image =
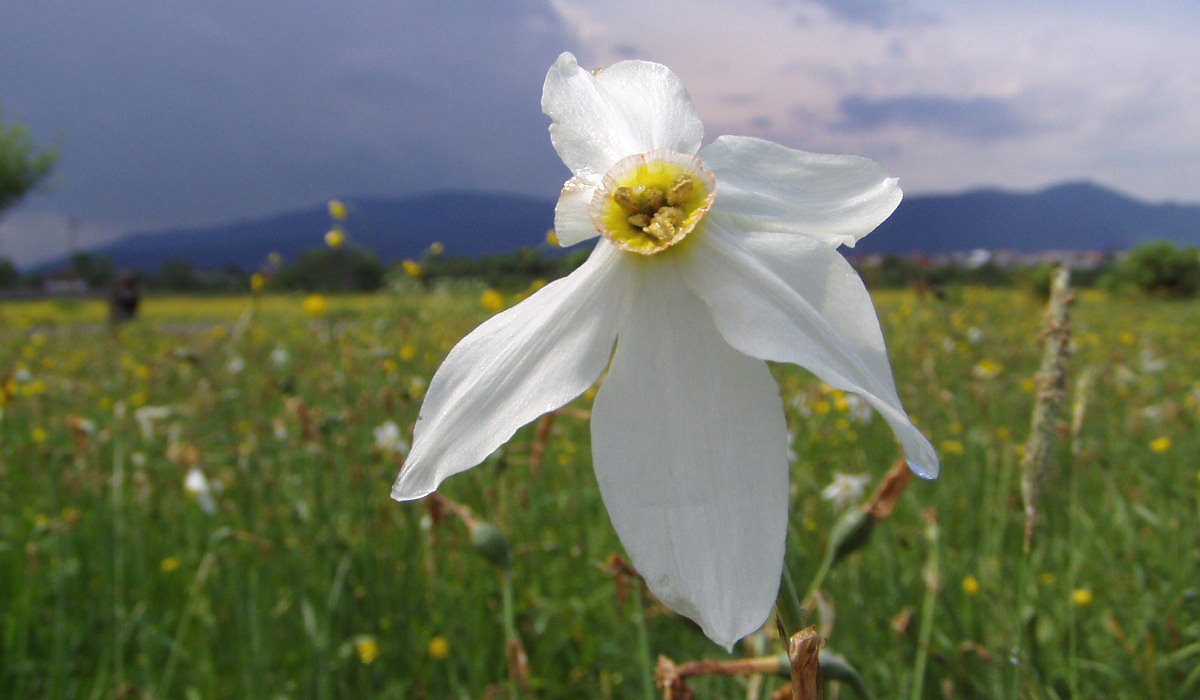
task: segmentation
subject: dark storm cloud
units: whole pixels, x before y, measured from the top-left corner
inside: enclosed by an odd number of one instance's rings
[[[1043,127],[1026,120],[1009,101],[989,97],[961,98],[921,94],[875,98],[860,95],[847,96],[840,101],[841,119],[833,128],[844,131],[871,131],[895,124],[956,137],[982,141],[990,141],[1015,137],[1043,130]]]
[[[103,3],[18,3],[6,9],[0,28],[0,103],[9,117],[29,125],[43,142],[58,139],[61,157],[55,191],[32,199],[26,205],[81,217],[148,225],[228,218],[311,203],[332,195],[393,194],[449,187],[501,189],[554,194],[565,173],[550,147],[539,105],[542,77],[557,54],[574,43],[545,2],[448,3],[434,0],[378,1],[346,5],[313,0],[265,3],[122,0]]]

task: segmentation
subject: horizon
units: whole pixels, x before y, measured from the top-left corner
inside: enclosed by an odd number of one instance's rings
[[[1032,190],[981,187],[958,192],[907,195],[896,212],[856,247],[842,250],[847,257],[896,254],[905,257],[950,257],[981,250],[1030,258],[1049,253],[1125,252],[1142,243],[1165,239],[1186,247],[1200,243],[1200,203],[1152,202],[1092,181],[1062,181]],[[448,257],[475,259],[541,245],[541,230],[552,227],[553,198],[494,190],[445,189],[394,196],[338,197],[349,213],[343,224],[355,246],[379,255],[385,263],[418,257],[434,240],[444,245]],[[325,248],[324,234],[331,224],[326,200],[274,212],[259,213],[219,222],[135,231],[92,247],[62,252],[19,266],[26,274],[43,273],[69,264],[70,254],[87,253],[135,269],[152,269],[169,259],[188,260],[201,271],[231,266],[250,271],[272,251],[289,260],[305,251]],[[1090,203],[1099,214],[1075,213],[1083,202]],[[455,213],[444,219],[448,200],[455,205]],[[1017,232],[1042,230],[1036,237]],[[1078,226],[1064,225],[1063,220],[1078,221]]]

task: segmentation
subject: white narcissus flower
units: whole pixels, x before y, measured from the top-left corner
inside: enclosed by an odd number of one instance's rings
[[[408,445],[402,436],[398,425],[394,421],[388,420],[379,426],[373,429],[374,443],[375,448],[386,453],[393,453],[408,451]]]
[[[788,510],[787,432],[780,394],[765,361],[801,364],[834,388],[859,393],[888,421],[916,474],[933,478],[939,469],[936,454],[900,407],[874,308],[861,280],[836,249],[869,233],[898,206],[902,192],[876,163],[859,157],[811,154],[755,138],[722,137],[702,149],[703,128],[682,81],[664,65],[626,60],[594,74],[563,53],[546,76],[542,101],[554,147],[573,174],[564,186],[555,213],[557,238],[566,246],[601,236],[582,267],[480,325],[452,350],[432,380],[417,423],[412,449],[391,494],[400,501],[429,495],[445,478],[477,465],[523,425],[579,396],[608,368],[594,403],[591,423],[594,470],[614,527],[637,569],[661,601],[696,621],[710,638],[727,648],[762,625],[773,606],[782,569]]]
[[[854,475],[839,472],[835,474],[834,479],[821,493],[822,498],[830,502],[839,509],[857,501],[863,496],[869,478],[866,474]]]

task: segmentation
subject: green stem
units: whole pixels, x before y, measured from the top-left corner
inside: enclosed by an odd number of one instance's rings
[[[643,696],[645,700],[656,700],[656,688],[654,680],[654,666],[651,654],[649,639],[645,621],[644,603],[640,589],[635,589],[633,595],[635,606],[635,626],[637,631],[639,659],[641,667],[643,687]]]
[[[816,595],[832,567],[835,553],[831,546],[814,576],[805,595],[798,606],[802,617],[805,613],[805,606],[811,605]],[[786,579],[790,582],[790,576]],[[795,584],[791,584],[793,589]]]
[[[231,531],[225,527],[214,532],[209,538],[205,552],[189,590],[188,597],[176,628],[175,634],[171,642],[170,652],[157,688],[153,695],[155,697],[169,697],[169,687],[182,645],[191,619],[198,607],[198,600],[208,577],[216,561],[215,545],[230,535]]]
[[[124,577],[123,573],[124,563],[123,549],[124,535],[123,519],[124,443],[120,437],[121,431],[116,429],[113,441],[113,459],[111,483],[110,505],[112,514],[113,542],[113,636],[114,640],[113,651],[114,674],[113,687],[118,687],[122,684],[124,675],[122,633],[125,620],[123,597]]]
[[[515,614],[513,600],[513,593],[512,570],[510,566],[502,571],[502,612],[506,654],[507,655],[509,641],[517,639],[516,633]],[[509,696],[513,698],[520,698],[520,691],[510,671],[508,680]]]
[[[931,510],[927,515],[927,525],[926,536],[930,549],[924,573],[925,583],[925,593],[922,604],[916,660],[914,666],[914,677],[910,695],[913,700],[918,700],[922,697],[924,680],[933,625],[936,599],[940,586],[940,576],[938,546],[938,526]]]

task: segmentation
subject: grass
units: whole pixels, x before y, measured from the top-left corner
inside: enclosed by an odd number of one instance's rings
[[[480,287],[467,286],[330,299],[326,316],[305,316],[299,298],[149,298],[142,319],[110,335],[99,302],[23,302],[0,307],[0,694],[5,697],[484,697],[514,693],[543,697],[642,697],[649,659],[662,653],[678,661],[726,657],[693,626],[648,598],[619,596],[629,582],[607,572],[609,556],[621,552],[591,474],[585,394],[554,420],[540,472],[530,469],[532,425],[474,471],[449,479],[439,493],[501,529],[513,553],[511,615],[528,660],[528,691],[508,681],[504,573],[474,551],[463,523],[417,504],[396,504],[387,498],[403,454],[375,446],[374,429],[391,419],[408,435],[429,376],[454,342],[485,317]],[[892,518],[878,525],[869,543],[830,570],[813,620],[878,697],[1193,697],[1200,693],[1200,446],[1200,308],[1194,303],[1082,294],[1075,308],[1073,373],[1094,372],[1079,440],[1061,440],[1024,576],[1018,455],[1028,432],[1039,347],[1040,302],[1019,292],[967,288],[945,300],[891,291],[875,295],[901,397],[944,459],[940,481],[910,483]],[[787,568],[802,591],[822,559],[829,529],[841,512],[819,494],[837,472],[867,473],[875,483],[899,455],[883,421],[855,417],[853,402],[795,367],[776,367],[795,441]],[[689,682],[701,697],[747,697],[743,680],[700,677]],[[205,476],[212,504],[186,485],[193,470]]]

